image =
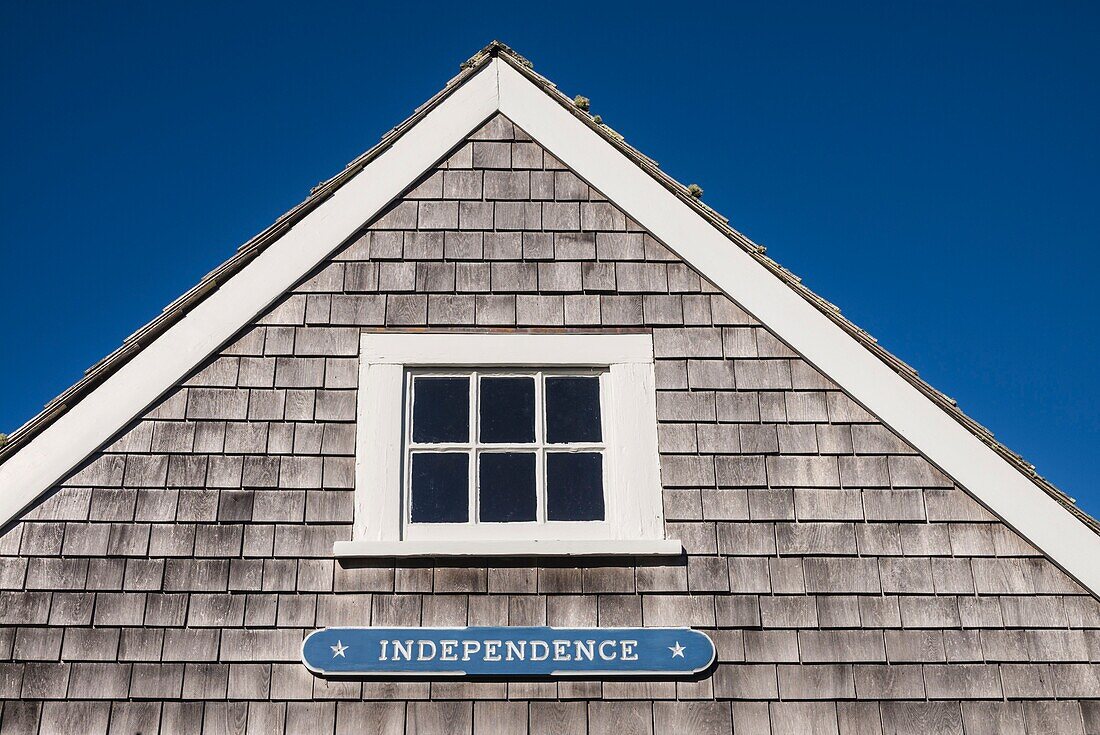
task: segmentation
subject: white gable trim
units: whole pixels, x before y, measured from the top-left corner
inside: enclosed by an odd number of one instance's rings
[[[490,115],[499,110],[669,246],[863,404],[1089,590],[1100,592],[1100,538],[995,452],[854,339],[611,145],[505,62],[493,59],[357,174],[250,263],[0,466],[0,522],[9,522],[197,366],[327,256]]]
[[[715,228],[615,148],[510,66],[502,63],[499,77],[501,112],[661,240],[866,407],[1089,590],[1100,592],[1100,537],[852,337]]]
[[[169,388],[179,382],[239,330],[267,308],[498,109],[497,72],[502,63],[494,58],[357,174],[217,290],[38,435],[0,467],[0,521],[6,524],[157,400]]]

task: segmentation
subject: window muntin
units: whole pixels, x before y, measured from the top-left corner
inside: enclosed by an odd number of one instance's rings
[[[470,528],[487,524],[517,526],[597,525],[606,521],[605,427],[602,401],[606,371],[594,369],[500,370],[408,370],[405,439],[405,522],[412,528]]]

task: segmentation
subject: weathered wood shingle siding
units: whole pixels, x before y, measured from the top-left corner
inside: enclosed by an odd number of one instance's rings
[[[504,118],[498,117],[164,400],[0,538],[0,685],[2,732],[200,732],[565,732],[616,733],[800,732],[867,733],[1100,732],[1100,605],[833,384]],[[668,534],[683,541],[687,554],[680,561],[547,559],[540,563],[334,562],[331,544],[351,538],[358,334],[361,327],[652,329],[656,351],[662,475]],[[698,681],[509,682],[331,681],[315,678],[298,662],[301,639],[315,626],[366,625],[692,625],[706,629],[718,644],[718,668]]]

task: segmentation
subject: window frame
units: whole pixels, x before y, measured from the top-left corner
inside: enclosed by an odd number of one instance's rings
[[[355,516],[352,541],[335,543],[340,556],[531,555],[578,554],[613,555],[680,554],[680,542],[665,540],[657,436],[656,401],[653,341],[650,333],[602,334],[578,333],[362,333],[357,414]],[[412,524],[407,522],[406,438],[411,417],[411,376],[421,371],[442,374],[448,370],[514,373],[600,371],[603,439],[605,519],[601,521],[567,521],[449,524]]]
[[[483,538],[488,531],[495,537],[506,539],[539,539],[550,535],[563,538],[607,538],[608,474],[606,452],[609,370],[592,366],[482,367],[473,366],[436,368],[419,366],[405,368],[406,409],[403,424],[402,522],[404,539],[413,540]],[[411,456],[423,452],[463,453],[468,456],[468,520],[463,523],[414,523],[411,518]],[[479,458],[485,453],[529,453],[535,455],[536,519],[531,521],[484,521],[479,518]],[[604,515],[602,520],[555,521],[547,519],[547,454],[572,452],[598,453],[602,456],[601,485]],[[459,377],[469,379],[469,404],[468,441],[431,443],[413,442],[413,420],[414,380],[421,377]],[[545,392],[545,379],[562,376],[582,376],[599,378],[601,438],[600,442],[575,442],[552,444],[547,439]],[[481,400],[481,379],[488,377],[528,377],[534,379],[535,425],[534,441],[528,443],[504,442],[484,442],[479,435]]]

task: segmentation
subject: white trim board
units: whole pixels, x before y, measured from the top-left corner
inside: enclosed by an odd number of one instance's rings
[[[0,466],[0,521],[10,521],[210,355],[237,330],[262,311],[494,111],[502,112],[755,316],[1094,594],[1100,591],[1100,538],[1068,511],[894,371],[615,148],[505,62],[493,59],[411,128],[389,148],[226,283]]]
[[[633,363],[652,364],[654,359],[652,335],[648,333],[612,335],[566,333],[562,334],[398,333],[364,333],[361,340],[361,359],[372,364],[429,365],[447,364],[483,367],[500,366],[560,365],[571,366],[599,366],[614,363]]]
[[[684,552],[679,540],[643,539],[613,539],[609,540],[467,540],[449,541],[443,540],[421,541],[344,541],[334,543],[334,556],[340,558],[413,557],[498,557],[585,556],[605,557],[610,556],[679,556]]]

